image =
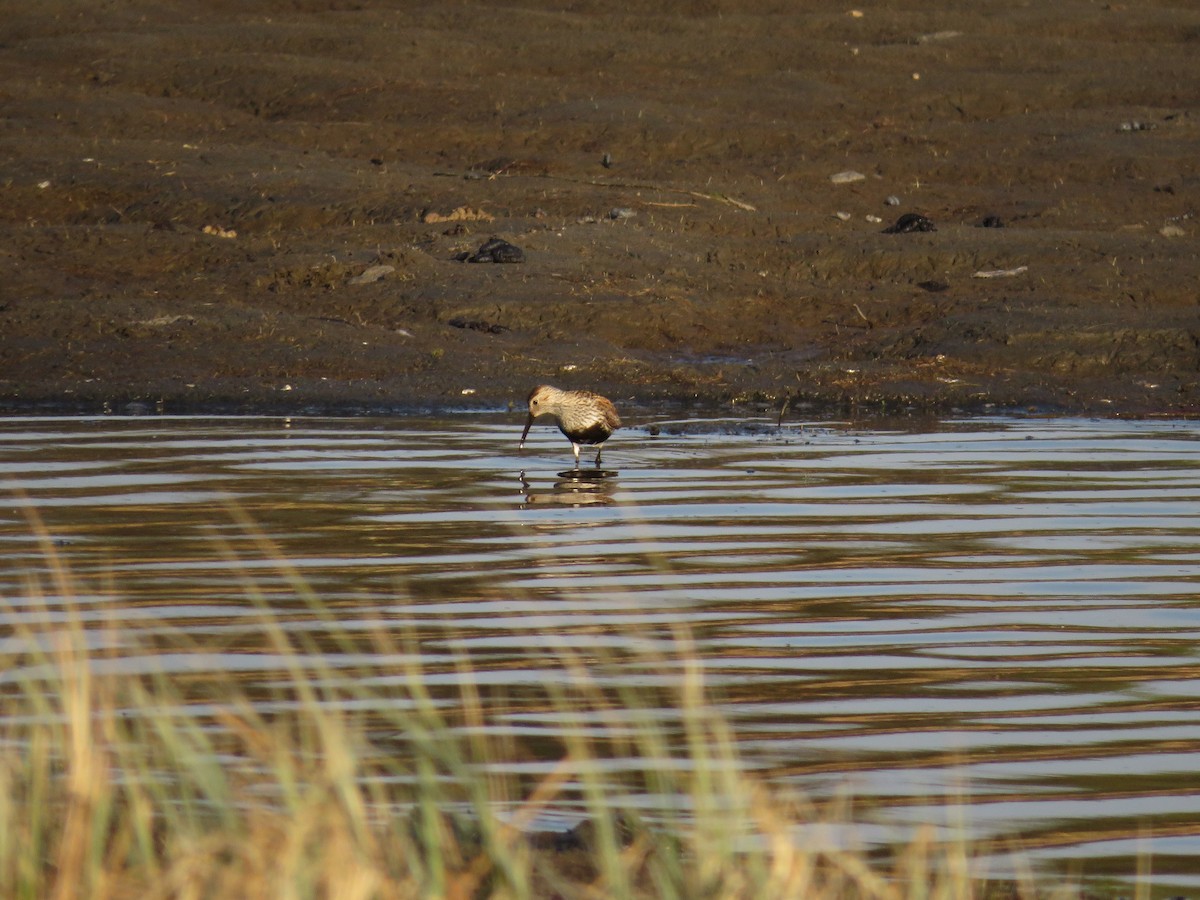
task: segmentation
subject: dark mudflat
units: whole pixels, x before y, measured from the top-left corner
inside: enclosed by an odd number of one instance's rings
[[[491,15],[477,5],[320,2],[189,3],[133,0],[112,5],[47,0],[11,14],[0,37],[0,143],[0,409],[378,410],[517,403],[539,382],[600,390],[619,401],[760,402],[764,407],[951,410],[1011,407],[1135,414],[1194,414],[1200,403],[1200,115],[1200,82],[1194,76],[1200,9],[1160,2],[1087,6],[936,1],[903,9],[829,9],[719,2],[676,4],[652,15],[621,11],[620,4],[522,4]],[[494,236],[521,248],[520,265],[467,265],[457,260]],[[921,209],[937,232],[881,235],[901,209]],[[829,176],[850,170],[866,177],[835,184]]]

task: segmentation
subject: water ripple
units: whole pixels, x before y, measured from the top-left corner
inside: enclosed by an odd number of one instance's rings
[[[0,421],[1,652],[16,654],[28,630],[82,620],[103,665],[122,672],[234,670],[244,678],[282,678],[287,667],[259,634],[265,612],[293,634],[319,640],[329,625],[311,606],[319,596],[348,633],[383,628],[414,642],[438,702],[451,703],[457,652],[469,651],[476,685],[504,691],[509,703],[490,727],[513,736],[613,729],[621,716],[565,721],[520,697],[564,673],[546,662],[564,651],[596,667],[591,675],[602,688],[671,686],[684,676],[671,648],[681,625],[694,639],[702,673],[738,733],[744,760],[764,776],[821,797],[849,788],[861,799],[857,824],[866,840],[891,840],[899,829],[939,820],[936,805],[951,796],[967,803],[963,826],[976,836],[1017,837],[1045,858],[1070,863],[1139,840],[1139,851],[1171,853],[1182,879],[1200,872],[1177,861],[1200,858],[1200,800],[1189,786],[1200,735],[1200,433],[1196,423],[1021,419],[946,422],[933,432],[871,431],[838,424],[774,429],[769,422],[679,421],[620,431],[604,455],[616,478],[578,478],[565,473],[570,448],[550,429],[538,429],[522,455],[515,450],[520,421],[489,413],[473,419],[11,419]],[[403,684],[405,657],[329,650],[322,660],[331,674],[369,664],[373,685]],[[648,811],[675,801],[649,794],[627,799]],[[507,764],[544,772],[550,759]],[[664,704],[660,721],[678,723],[678,711]],[[60,561],[70,576],[69,593],[59,589]]]

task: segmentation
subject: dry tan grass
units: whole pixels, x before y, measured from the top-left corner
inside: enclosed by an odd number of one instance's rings
[[[562,758],[537,780],[499,777],[489,764],[520,751],[513,739],[488,730],[489,709],[466,650],[457,652],[455,704],[433,696],[419,650],[380,628],[366,637],[346,632],[316,598],[305,597],[314,613],[325,620],[333,646],[362,649],[364,639],[382,660],[403,659],[402,678],[373,684],[370,670],[348,676],[324,665],[310,632],[291,633],[258,594],[248,574],[234,570],[259,610],[264,649],[286,659],[287,680],[267,712],[235,674],[188,686],[164,675],[121,675],[117,650],[120,640],[95,640],[78,614],[21,632],[23,649],[4,658],[3,718],[0,722],[0,896],[17,898],[496,897],[863,898],[867,900],[1046,896],[1052,892],[1029,876],[1005,885],[989,884],[976,849],[962,841],[941,844],[925,829],[884,861],[846,850],[804,846],[802,826],[839,815],[763,783],[740,764],[734,732],[711,703],[701,662],[686,631],[678,630],[668,649],[635,649],[620,664],[681,671],[676,687],[605,689],[594,674],[612,661],[561,648],[553,661],[561,677],[545,687],[545,706],[561,720]],[[648,828],[631,810],[613,809],[610,777],[598,764],[608,753],[642,761],[627,778],[647,791],[682,797],[684,813]],[[527,829],[567,793],[584,799],[590,818],[577,846],[560,849]],[[77,596],[69,571],[52,564],[52,585],[29,584],[29,595]],[[655,716],[667,702],[681,714],[683,745]]]

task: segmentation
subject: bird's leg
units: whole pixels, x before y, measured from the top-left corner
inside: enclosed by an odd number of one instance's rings
[[[601,453],[602,447],[598,445],[595,461],[595,466],[599,469],[601,462]]]
[[[572,446],[574,454],[575,462],[575,469],[579,470],[580,446],[578,443],[572,442]]]

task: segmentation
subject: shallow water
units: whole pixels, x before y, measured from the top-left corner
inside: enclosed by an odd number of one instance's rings
[[[1154,853],[1156,870],[1176,886],[1200,883],[1200,423],[1016,419],[948,421],[926,431],[870,430],[839,423],[777,429],[767,421],[658,422],[660,434],[627,428],[610,443],[603,478],[564,478],[570,448],[552,428],[536,429],[524,454],[516,453],[520,422],[505,414],[437,419],[9,418],[0,422],[0,652],[23,640],[13,630],[82,616],[97,647],[135,628],[138,651],[104,656],[97,665],[198,677],[208,668],[266,681],[285,673],[286,662],[256,644],[260,612],[246,601],[246,578],[291,629],[321,636],[297,581],[338,611],[343,629],[386,627],[413,637],[434,688],[455,681],[454,653],[469,650],[477,681],[511,698],[492,726],[537,743],[567,726],[543,706],[521,704],[524,689],[560,675],[543,664],[548,650],[663,652],[660,669],[606,667],[594,676],[606,686],[674,684],[682,671],[666,649],[677,626],[685,625],[748,766],[817,799],[852,793],[854,833],[867,845],[903,839],[924,822],[953,834],[1015,838],[1036,859],[1093,874],[1131,874],[1137,854]],[[71,599],[47,591],[49,561],[34,520],[83,590]],[[674,799],[648,794],[623,799],[651,816]],[[566,828],[576,810],[564,802],[543,824]],[[330,646],[332,668],[360,666],[364,660]],[[512,762],[513,771],[548,771],[549,757]],[[966,805],[960,817],[948,814],[947,801]]]

